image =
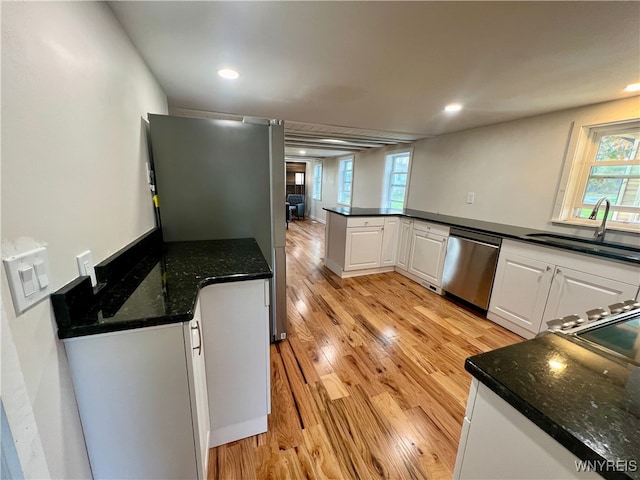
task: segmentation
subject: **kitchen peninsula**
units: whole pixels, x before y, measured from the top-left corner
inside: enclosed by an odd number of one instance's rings
[[[399,210],[369,208],[327,207],[327,222],[325,234],[325,265],[341,277],[396,271],[436,293],[442,293],[442,279],[450,229],[455,228],[473,233],[488,234],[502,239],[487,311],[487,318],[526,338],[532,338],[546,327],[547,321],[593,308],[637,297],[640,284],[640,248],[618,244],[604,243],[532,229],[409,209]]]

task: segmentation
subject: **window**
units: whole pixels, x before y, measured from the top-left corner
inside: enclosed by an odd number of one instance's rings
[[[314,163],[313,174],[313,194],[312,198],[316,200],[321,200],[322,182],[322,169],[323,167],[321,162]]]
[[[583,146],[578,151],[564,201],[561,220],[572,223],[594,223],[587,220],[599,198],[606,197],[611,203],[608,219],[608,225],[631,229],[640,226],[640,121],[586,127]],[[603,219],[605,207],[601,207],[598,213],[597,219]]]
[[[349,157],[341,160],[339,166],[338,203],[342,204],[351,205],[352,197],[353,171],[353,157]]]
[[[406,151],[389,153],[386,157],[385,182],[383,192],[383,208],[399,209],[403,209],[405,205],[408,184],[411,155],[411,150]]]

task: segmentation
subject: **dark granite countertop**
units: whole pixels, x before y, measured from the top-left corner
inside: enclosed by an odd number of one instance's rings
[[[550,334],[466,359],[465,369],[580,459],[629,462],[634,461],[637,466],[634,472],[632,467],[625,472],[613,470],[598,472],[608,479],[640,479],[640,367],[607,356],[581,344],[580,339],[556,334]]]
[[[627,245],[609,243],[605,245],[595,243],[579,242],[555,242],[551,239],[546,240],[534,235],[546,234],[559,236],[557,233],[478,220],[410,209],[399,210],[395,209],[347,207],[338,206],[336,207],[325,207],[324,210],[345,216],[361,217],[366,216],[398,216],[427,221],[454,227],[495,235],[502,237],[531,243],[547,247],[573,251],[579,253],[602,257],[626,263],[640,264],[640,244],[637,248]]]
[[[65,287],[52,296],[60,338],[66,338],[187,321],[192,318],[199,289],[209,284],[271,278],[273,274],[254,239],[165,242],[156,254],[141,257],[134,267],[118,280],[113,280],[104,293],[94,296],[94,301],[84,298],[79,302],[77,297],[85,297],[91,293],[86,287],[89,277],[81,277]],[[83,304],[86,308],[72,308],[77,303]]]

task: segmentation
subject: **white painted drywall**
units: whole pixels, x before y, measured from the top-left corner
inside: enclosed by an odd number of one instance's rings
[[[386,148],[375,148],[377,149],[364,150],[355,154],[354,165],[354,177],[352,207],[379,208],[382,206],[382,200],[384,184],[385,162]]]
[[[573,124],[590,125],[640,116],[640,96],[571,109],[434,137],[414,143],[407,208],[499,223],[521,226],[573,235],[591,236],[592,228],[556,225],[551,223],[559,184],[565,163],[573,160],[572,152],[566,153]],[[356,153],[354,163],[353,207],[377,208],[381,207],[385,166],[385,155],[389,149],[385,147]],[[337,202],[338,158],[324,160],[322,202],[312,201],[311,215],[324,221],[325,213],[321,207],[334,207]],[[638,244],[638,235],[608,230],[607,240]],[[475,203],[466,204],[467,192],[475,192]]]
[[[324,207],[335,207],[337,200],[337,187],[339,163],[337,158],[326,158],[322,160],[323,166],[322,173],[323,177],[322,182],[322,196],[321,200],[316,200],[310,197],[309,202],[310,203],[309,214],[310,218],[325,223],[326,219],[326,211],[323,210]],[[313,169],[311,168],[309,178],[312,186],[313,182]],[[306,190],[309,192],[312,190]]]
[[[558,226],[550,224],[572,124],[587,125],[619,119],[628,119],[640,115],[640,96],[622,100],[577,108],[459,132],[415,142],[407,207],[462,217],[573,234],[585,233],[584,229]],[[620,241],[629,240],[629,235],[609,232],[607,238]],[[475,204],[466,204],[467,192],[475,192]]]
[[[167,104],[165,95],[105,3],[91,2],[4,2],[2,8],[2,257],[42,244],[47,245],[54,288],[59,288],[77,276],[75,256],[90,248],[97,263],[154,226],[154,216],[146,180],[145,162],[147,157],[142,118],[148,113],[167,113]],[[2,303],[19,363],[19,371],[11,371],[25,387],[21,390],[2,390],[13,435],[18,438],[31,428],[38,432],[41,450],[18,444],[18,453],[24,472],[43,470],[38,468],[44,462],[52,478],[91,478],[88,461],[63,345],[59,340],[49,300],[44,301],[18,317],[14,313],[5,275],[2,271]],[[22,412],[8,406],[22,405]]]

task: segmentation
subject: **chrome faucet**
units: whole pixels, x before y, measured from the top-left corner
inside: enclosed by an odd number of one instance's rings
[[[606,223],[608,216],[609,210],[611,205],[607,197],[603,197],[599,199],[589,217],[589,219],[594,220],[597,218],[597,214],[600,207],[603,202],[605,202],[605,209],[604,216],[600,225],[596,229],[594,236],[595,240],[602,242],[604,241],[604,239],[606,228]]]

